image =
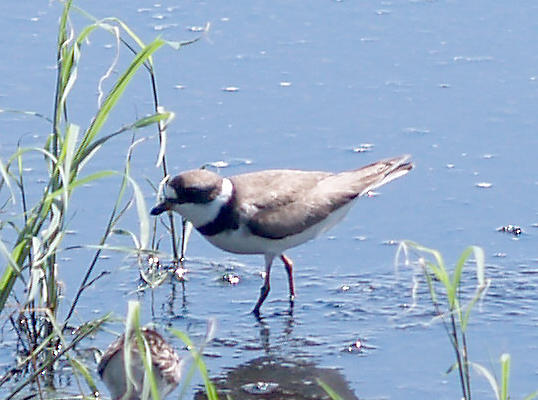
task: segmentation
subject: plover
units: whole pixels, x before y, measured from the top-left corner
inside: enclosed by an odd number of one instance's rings
[[[142,398],[145,370],[134,332],[130,336],[127,349],[125,345],[125,335],[122,335],[109,346],[103,355],[98,365],[98,373],[108,389],[113,400],[137,400]],[[152,364],[152,369],[161,399],[168,394],[179,384],[182,372],[182,363],[174,348],[155,330],[148,328],[141,328],[141,332],[147,344]],[[128,367],[132,379],[127,378],[125,362],[125,354],[126,350],[130,355],[131,361]]]
[[[227,178],[205,169],[187,171],[167,180],[162,187],[159,202],[151,211],[151,215],[158,215],[166,211],[175,211],[191,222],[198,231],[213,245],[228,252],[243,254],[263,254],[265,258],[265,276],[258,300],[252,312],[258,316],[260,309],[270,290],[270,272],[274,257],[280,257],[284,264],[288,275],[290,302],[292,306],[295,295],[292,262],[283,252],[315,238],[342,220],[358,197],[407,173],[414,167],[407,155],[379,161],[355,170],[336,173],[316,171],[286,170],[268,170],[232,176]]]

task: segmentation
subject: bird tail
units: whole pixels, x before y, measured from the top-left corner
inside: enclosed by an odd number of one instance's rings
[[[355,170],[338,173],[323,179],[318,186],[319,195],[326,199],[330,199],[333,203],[338,203],[337,207],[347,204],[348,200],[356,198],[392,181],[408,173],[413,167],[409,155],[405,155],[379,161]],[[339,196],[334,196],[336,192]]]
[[[408,173],[414,166],[410,161],[410,155],[403,155],[401,156],[378,161],[354,171],[353,172],[360,175],[360,180],[364,187],[360,188],[360,195],[364,195],[368,192],[386,184]]]

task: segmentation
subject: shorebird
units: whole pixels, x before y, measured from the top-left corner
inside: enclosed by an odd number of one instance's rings
[[[130,336],[126,349],[125,335],[121,335],[107,348],[98,365],[98,373],[108,389],[113,400],[138,400],[142,398],[144,383],[145,369],[134,332]],[[151,357],[152,369],[160,396],[162,399],[168,394],[179,384],[182,373],[182,363],[175,349],[155,330],[148,328],[141,328],[141,332],[147,345],[148,352]],[[126,351],[130,354],[129,373],[126,373],[125,356]],[[131,378],[127,378],[130,373]]]
[[[212,244],[225,251],[241,254],[263,254],[265,258],[265,276],[258,300],[252,312],[259,317],[261,307],[270,290],[270,272],[274,257],[281,257],[287,272],[291,307],[295,297],[292,260],[285,255],[284,251],[315,238],[342,220],[359,197],[378,187],[406,174],[414,167],[408,155],[398,157],[382,160],[355,170],[336,173],[317,171],[285,170],[268,170],[225,177],[204,169],[186,171],[164,182],[158,203],[151,211],[151,215],[158,215],[166,211],[175,211],[191,222],[196,229]]]

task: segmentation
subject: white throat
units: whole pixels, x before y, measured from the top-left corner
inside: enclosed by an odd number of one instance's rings
[[[215,220],[221,209],[231,198],[233,191],[233,183],[228,179],[223,177],[221,189],[219,195],[215,199],[208,203],[202,204],[186,203],[174,205],[173,209],[191,222],[196,227],[200,227]]]

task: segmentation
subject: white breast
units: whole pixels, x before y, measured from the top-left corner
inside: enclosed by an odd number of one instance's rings
[[[334,226],[343,219],[353,205],[355,201],[353,201],[331,213],[327,218],[297,234],[280,239],[269,239],[253,235],[243,222],[238,230],[232,230],[223,232],[216,235],[205,237],[208,241],[217,247],[229,252],[243,254],[272,254],[276,256],[281,254],[286,250],[294,247],[313,239]]]

